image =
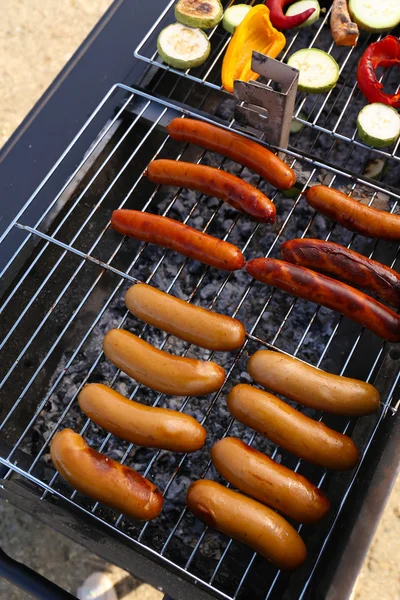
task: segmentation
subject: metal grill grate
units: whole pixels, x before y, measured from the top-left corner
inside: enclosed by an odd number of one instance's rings
[[[391,346],[330,311],[287,296],[252,281],[244,272],[222,273],[157,248],[123,239],[108,228],[111,210],[125,206],[171,216],[239,245],[247,259],[261,255],[279,257],[279,243],[297,235],[314,236],[338,241],[395,267],[399,265],[399,248],[393,244],[372,242],[341,229],[310,210],[300,192],[295,198],[288,198],[239,166],[205,151],[171,141],[164,127],[174,116],[200,115],[120,84],[113,87],[81,131],[92,130],[95,143],[55,198],[39,216],[33,213],[48,180],[44,180],[0,240],[4,246],[15,231],[21,238],[17,249],[2,271],[3,280],[13,281],[3,294],[2,317],[7,332],[3,341],[0,462],[8,469],[6,478],[21,476],[41,489],[43,501],[49,495],[65,500],[142,549],[150,553],[170,569],[219,598],[281,598],[283,590],[294,586],[302,599],[358,474],[333,474],[304,464],[230,419],[223,400],[232,385],[246,380],[246,356],[262,345],[286,353],[333,372],[358,377],[376,384],[383,394],[379,414],[358,421],[303,411],[355,437],[363,459],[382,421],[394,413],[400,374],[392,367]],[[187,484],[200,476],[218,478],[210,465],[208,450],[214,441],[230,432],[315,481],[332,498],[332,510],[327,521],[316,528],[299,527],[311,553],[306,564],[293,579],[268,565],[259,556],[203,526],[189,515],[184,506]],[[165,494],[165,508],[159,519],[141,526],[74,492],[60,480],[49,461],[48,446],[57,429],[70,425],[101,451],[132,466],[154,481]],[[102,381],[147,404],[177,408],[195,415],[208,429],[207,447],[191,456],[135,448],[98,429],[78,411],[77,396],[86,381]],[[106,362],[101,351],[101,336],[114,325],[129,329],[170,352],[216,360],[227,369],[227,379],[217,394],[204,398],[166,398],[134,383]],[[248,338],[236,355],[202,351],[137,322],[123,307],[123,291],[139,278],[176,295],[239,318],[246,324]],[[143,168],[156,156],[203,162],[236,172],[268,193],[277,206],[278,218],[276,227],[255,224],[216,200],[181,190],[170,191],[154,186],[142,177]],[[336,186],[373,205],[396,210],[400,195],[289,150],[286,159],[302,172],[302,189],[315,180]],[[106,126],[102,126],[103,110],[111,117]],[[22,265],[20,257],[29,256]]]
[[[331,3],[325,3],[329,8],[313,26],[302,29],[284,31],[288,42],[279,59],[284,62],[295,52],[303,48],[310,47],[320,48],[332,55],[340,66],[340,78],[336,87],[328,93],[313,95],[298,92],[294,116],[297,122],[309,130],[307,134],[292,135],[294,146],[308,152],[315,150],[317,131],[324,139],[324,151],[320,154],[325,157],[326,147],[335,142],[335,151],[331,150],[335,161],[337,157],[337,150],[343,144],[349,144],[356,147],[359,152],[371,152],[370,148],[357,138],[356,121],[358,113],[366,102],[357,86],[356,77],[356,70],[359,59],[369,44],[383,36],[378,37],[362,32],[357,47],[337,47],[333,42],[329,26]],[[175,21],[174,14],[175,0],[171,1],[135,50],[135,56],[151,65],[182,77],[186,80],[216,90],[221,90],[221,80],[220,75],[223,57],[231,37],[220,25],[207,32],[212,48],[209,58],[202,66],[184,71],[172,68],[163,63],[158,53],[156,44],[158,35],[163,28]],[[387,88],[397,92],[400,88],[398,69],[392,68],[385,71],[380,77]],[[394,163],[400,161],[400,139],[392,149],[373,150],[374,154]],[[253,0],[248,5],[255,5],[261,3]],[[226,7],[232,5],[235,1],[226,2]],[[226,98],[232,96],[224,91]]]

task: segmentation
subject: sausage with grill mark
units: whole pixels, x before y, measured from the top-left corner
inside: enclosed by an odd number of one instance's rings
[[[256,188],[238,177],[219,169],[204,165],[165,159],[158,159],[149,163],[147,170],[144,174],[154,183],[185,188],[201,192],[206,195],[218,198],[227,203],[237,210],[248,215],[258,222],[269,223],[274,223],[276,218],[276,208],[269,198]]]
[[[230,158],[236,162],[249,168],[279,189],[287,190],[295,184],[296,178],[294,171],[272,152],[261,145],[235,132],[226,130],[211,124],[186,118],[174,118],[167,127],[168,133],[174,140],[188,142]]]
[[[103,503],[136,520],[150,520],[156,518],[162,510],[163,502],[163,496],[155,485],[134,470],[117,462],[89,447],[81,436],[70,429],[65,429],[56,434],[51,442],[50,452],[53,463],[60,474],[72,487],[96,501]]]
[[[395,307],[400,307],[400,275],[389,267],[366,257],[337,243],[308,238],[301,238],[287,241],[281,245],[281,257],[286,261],[305,267],[328,273],[350,283],[364,288],[374,293]]]
[[[308,189],[305,195],[308,204],[321,213],[351,231],[360,233],[368,237],[389,240],[400,240],[400,216],[367,206],[339,191],[322,185],[317,185]]]
[[[245,261],[240,249],[231,244],[199,231],[180,222],[170,218],[140,211],[125,209],[119,209],[112,212],[111,226],[121,234],[143,241],[156,244],[180,253],[193,259],[222,270],[233,271],[244,267]]]
[[[355,321],[385,340],[396,343],[400,341],[400,317],[395,312],[364,293],[324,275],[315,272],[309,269],[278,260],[262,258],[249,260],[246,266],[247,272],[257,280],[285,291],[292,295],[308,300],[336,311]]]

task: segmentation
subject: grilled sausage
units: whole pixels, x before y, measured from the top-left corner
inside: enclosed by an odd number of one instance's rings
[[[163,502],[163,497],[159,490],[148,480],[132,469],[122,465],[106,456],[89,447],[82,437],[70,429],[65,429],[55,435],[51,444],[50,452],[53,463],[60,474],[72,487],[96,501],[103,503],[136,520],[150,520],[156,518],[162,510]]]
[[[238,177],[219,169],[204,165],[165,159],[151,161],[145,174],[154,183],[186,188],[199,191],[206,195],[218,198],[229,204],[238,211],[245,213],[257,221],[265,223],[274,223],[276,218],[276,209],[273,203],[258,189]]]
[[[234,417],[289,452],[314,464],[336,470],[344,470],[353,468],[357,464],[359,457],[358,450],[350,437],[337,432],[329,428],[324,424],[307,417],[270,393],[258,389],[246,384],[240,384],[233,387],[227,398],[228,409]]]
[[[287,190],[295,184],[296,178],[294,171],[273,153],[261,145],[235,132],[226,130],[211,124],[186,118],[174,118],[167,127],[167,131],[172,138],[179,141],[188,142],[230,158],[236,162],[247,167],[255,172],[276,187],[282,190]]]
[[[400,317],[393,311],[369,296],[343,283],[308,269],[279,260],[258,258],[249,261],[246,266],[247,272],[255,279],[283,290],[293,295],[316,303],[334,310],[362,325],[383,339],[396,343],[400,341]]]
[[[78,398],[80,408],[90,419],[117,437],[143,447],[160,448],[177,452],[195,452],[205,444],[206,431],[192,416],[173,410],[146,406],[126,398],[117,392],[102,384],[88,384],[81,391]]]
[[[211,456],[214,466],[223,477],[236,488],[259,501],[302,523],[312,523],[321,520],[327,513],[331,505],[325,494],[303,476],[277,463],[262,453],[255,450],[240,440],[232,437],[227,437],[217,442],[211,449]]]
[[[145,322],[161,329],[186,341],[211,350],[230,351],[238,348],[243,344],[245,337],[245,328],[241,322],[233,318],[206,310],[165,293],[151,286],[140,283],[132,286],[127,292],[125,298],[125,303],[130,312]]]
[[[108,359],[120,369],[135,380],[152,389],[165,394],[181,396],[193,396],[206,395],[219,389],[225,380],[225,372],[223,368],[211,361],[202,361],[191,358],[176,356],[160,350],[129,332],[119,329],[112,329],[105,335],[103,342],[103,350]]]
[[[306,199],[309,205],[324,215],[351,231],[360,233],[368,237],[389,240],[400,240],[400,216],[396,215],[364,205],[343,193],[337,190],[321,185],[317,185],[308,189],[306,193]]]
[[[375,294],[395,307],[400,307],[400,275],[391,268],[336,243],[317,239],[303,238],[288,241],[281,245],[281,253],[283,259],[301,266],[325,272],[350,283],[364,288]]]
[[[180,222],[170,218],[134,210],[119,209],[112,212],[111,226],[121,234],[143,241],[156,244],[180,253],[193,259],[222,270],[234,271],[244,267],[245,261],[240,250],[234,245],[199,231]]]
[[[380,398],[378,390],[372,385],[359,380],[331,374],[306,364],[292,357],[268,350],[261,350],[254,353],[251,357],[248,364],[248,370],[252,378],[266,388],[311,408],[336,414],[352,416],[360,416],[370,414],[376,411],[379,406]]]
[[[297,569],[304,561],[306,557],[306,548],[302,539],[292,526],[282,517],[271,509],[252,499],[226,488],[220,484],[209,480],[198,480],[189,487],[187,498],[187,504],[190,511],[199,519],[208,525],[229,536],[248,545],[279,568],[287,570]]]

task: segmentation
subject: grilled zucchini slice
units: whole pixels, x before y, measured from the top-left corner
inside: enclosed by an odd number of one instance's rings
[[[203,64],[208,57],[210,52],[210,43],[205,33],[200,28],[191,28],[179,23],[175,23],[164,28],[160,33],[157,42],[157,49],[159,54],[164,62],[172,67],[185,70]]]
[[[360,112],[357,119],[357,128],[359,136],[366,144],[375,148],[381,148],[394,144],[400,136],[400,116],[394,108],[380,103],[373,103],[364,107]]]
[[[251,9],[251,5],[241,4],[233,5],[226,9],[223,18],[222,26],[228,33],[234,34],[235,31],[247,14]]]
[[[223,8],[219,0],[179,0],[175,6],[175,17],[177,21],[187,26],[204,29],[208,29],[217,25],[221,20],[223,16]]]
[[[318,0],[300,0],[290,5],[286,13],[286,16],[294,16],[303,12],[311,8],[315,9],[309,18],[303,23],[298,28],[302,28],[310,26],[319,19],[320,15],[320,6]]]
[[[321,93],[326,92],[335,87],[339,76],[339,67],[333,57],[321,50],[314,48],[303,49],[296,52],[288,59],[287,64],[299,70],[299,77],[298,90],[310,93]]]
[[[348,7],[351,16],[354,22],[356,22],[361,29],[371,32],[376,33],[384,32],[396,27],[400,22],[400,0],[350,0]]]

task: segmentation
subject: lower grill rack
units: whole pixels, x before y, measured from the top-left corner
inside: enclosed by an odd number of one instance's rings
[[[245,272],[222,273],[166,250],[122,238],[109,227],[111,211],[124,206],[170,216],[239,246],[247,259],[262,256],[279,258],[280,243],[294,237],[305,236],[334,240],[394,267],[400,266],[398,244],[376,242],[354,235],[310,210],[301,192],[312,182],[332,185],[385,210],[396,210],[400,194],[289,150],[285,159],[299,172],[300,188],[296,198],[289,198],[240,166],[199,148],[176,143],[168,137],[165,127],[174,116],[203,116],[122,84],[113,87],[79,134],[91,132],[94,143],[56,197],[45,203],[47,180],[40,186],[4,234],[0,245],[7,250],[2,266],[2,318],[3,326],[0,420],[0,462],[4,468],[4,490],[17,489],[20,496],[33,492],[43,515],[60,514],[58,506],[67,506],[67,518],[85,523],[88,531],[105,531],[103,552],[109,555],[115,539],[127,549],[128,557],[142,556],[126,564],[127,558],[113,558],[127,568],[147,579],[142,557],[163,570],[167,588],[172,573],[192,588],[193,596],[239,599],[305,598],[314,593],[318,571],[337,527],[380,433],[396,415],[399,384],[398,351],[362,328],[324,308],[288,296],[251,280]],[[298,527],[310,553],[303,567],[292,575],[280,572],[251,550],[202,525],[184,508],[188,484],[201,476],[222,481],[210,464],[209,451],[213,443],[229,432],[311,479],[327,493],[333,506],[323,524]],[[248,356],[260,347],[275,349],[337,374],[353,376],[375,384],[382,395],[379,413],[359,420],[322,414],[306,408],[303,412],[353,437],[360,450],[361,464],[351,473],[331,473],[298,460],[229,417],[224,398],[234,384],[251,381],[246,369]],[[105,454],[134,468],[154,482],[165,495],[164,510],[158,519],[143,525],[130,520],[70,489],[56,474],[49,458],[49,444],[57,430],[68,426],[83,434],[88,443]],[[103,431],[80,413],[76,397],[86,382],[102,382],[143,403],[183,410],[202,422],[208,431],[206,446],[191,456],[134,447]],[[215,360],[227,370],[226,382],[216,394],[200,398],[167,397],[135,383],[105,360],[100,347],[105,332],[114,327],[127,328],[158,347],[177,354]],[[212,353],[192,346],[141,323],[126,311],[123,300],[126,289],[139,279],[177,296],[240,319],[247,327],[246,341],[237,353]],[[276,204],[278,216],[275,226],[257,224],[218,201],[190,191],[156,187],[142,176],[146,165],[155,157],[193,161],[229,170],[261,188]],[[188,587],[175,596],[187,597]]]

